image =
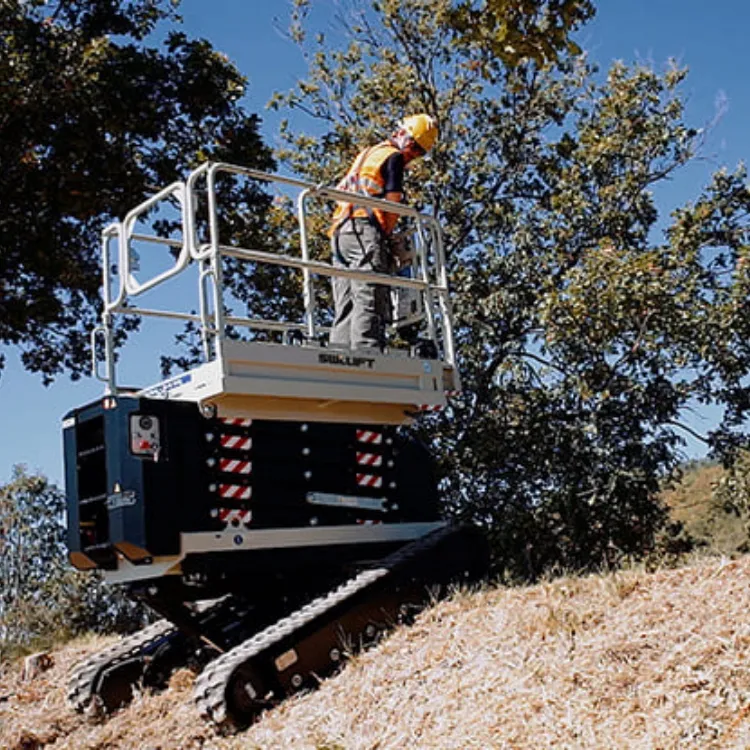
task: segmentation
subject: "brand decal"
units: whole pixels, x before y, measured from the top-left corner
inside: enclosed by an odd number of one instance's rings
[[[320,353],[318,358],[320,363],[327,364],[333,364],[359,368],[365,367],[370,369],[374,368],[375,358],[361,357],[331,353]]]
[[[107,496],[106,504],[107,510],[114,510],[120,508],[134,506],[137,502],[137,498],[135,492],[127,489],[126,491],[116,492]]]
[[[187,373],[162,382],[144,391],[143,395],[146,397],[165,397],[172,391],[190,382],[192,377],[191,374]]]

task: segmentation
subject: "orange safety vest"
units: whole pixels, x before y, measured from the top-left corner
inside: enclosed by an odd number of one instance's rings
[[[336,186],[337,190],[342,190],[376,198],[383,198],[385,194],[385,184],[381,172],[381,167],[390,156],[400,151],[389,142],[382,142],[361,152],[357,157],[346,175]],[[389,222],[388,218],[394,215],[376,208],[362,207],[346,202],[338,202],[329,232],[332,236],[336,229],[348,218],[373,218],[384,232],[388,232]]]

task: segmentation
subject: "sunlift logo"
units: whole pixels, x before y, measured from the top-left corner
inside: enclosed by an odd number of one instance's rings
[[[360,357],[329,353],[319,353],[319,362],[325,364],[333,364],[359,368],[365,367],[370,369],[374,368],[375,358]]]

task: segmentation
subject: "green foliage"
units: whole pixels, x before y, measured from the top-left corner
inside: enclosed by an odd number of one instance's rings
[[[15,467],[12,481],[0,488],[0,635],[0,659],[25,649],[61,640],[83,632],[107,632],[128,630],[143,624],[145,611],[128,600],[114,588],[105,586],[94,576],[76,573],[68,564],[65,543],[65,502],[63,493],[43,476],[28,474],[24,467]]]
[[[506,64],[483,34],[471,34],[454,18],[455,4],[446,0],[409,0],[397,3],[381,2],[341,19],[345,35],[339,43],[298,33],[310,61],[308,77],[292,91],[276,95],[270,105],[308,113],[326,131],[319,137],[282,130],[287,143],[279,158],[316,182],[333,183],[361,146],[388,134],[402,115],[423,110],[438,118],[441,140],[431,155],[411,171],[409,201],[436,213],[444,227],[455,300],[463,391],[445,414],[421,425],[440,457],[447,512],[483,523],[493,540],[498,564],[515,575],[535,577],[554,564],[573,570],[615,562],[623,556],[647,552],[667,517],[658,489],[681,459],[682,414],[694,402],[725,406],[723,422],[705,439],[716,453],[728,456],[747,439],[741,426],[749,410],[750,322],[746,308],[750,278],[750,194],[744,169],[717,173],[698,199],[674,212],[670,220],[660,215],[651,190],[696,156],[703,134],[685,124],[680,88],[687,71],[673,66],[661,73],[642,65],[614,64],[603,81],[584,58],[560,53],[555,67],[528,59]]]
[[[581,50],[570,38],[570,34],[594,16],[594,6],[587,0],[486,0],[479,2],[464,0],[449,15],[450,22],[456,33],[458,44],[473,44],[480,48],[488,58],[493,57],[502,61],[506,66],[513,67],[529,59],[540,65],[558,61],[561,54],[580,54]]]
[[[5,0],[0,5],[0,206],[0,343],[18,346],[27,369],[41,373],[46,383],[65,368],[76,378],[88,368],[88,334],[99,312],[99,235],[104,223],[121,217],[155,189],[184,176],[185,170],[210,157],[268,169],[273,162],[258,136],[258,117],[246,114],[238,103],[247,83],[225,56],[204,40],[189,39],[183,32],[170,29],[159,47],[145,41],[159,22],[178,23],[172,2],[164,0]],[[235,214],[257,220],[257,209],[266,207],[266,199],[256,187],[228,188]]]

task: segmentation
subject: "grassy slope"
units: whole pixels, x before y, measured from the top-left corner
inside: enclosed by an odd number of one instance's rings
[[[20,664],[0,666],[0,749],[33,750],[38,747],[73,748],[169,748],[227,748],[447,748],[749,748],[750,737],[750,556],[731,561],[706,558],[686,568],[649,574],[631,571],[604,576],[563,579],[532,587],[461,594],[423,614],[412,628],[400,630],[375,650],[354,659],[339,677],[326,681],[316,693],[296,698],[266,715],[257,725],[237,737],[220,737],[199,718],[191,703],[192,673],[175,674],[169,689],[156,696],[142,696],[130,707],[101,724],[69,712],[64,703],[65,676],[74,662],[109,642],[105,639],[78,640],[54,653],[55,667],[29,684],[20,682]],[[711,504],[710,486],[719,474],[714,466],[688,471],[680,487],[665,496],[675,518],[712,550],[734,555],[746,536],[743,522]]]
[[[0,677],[0,747],[21,750],[44,745],[56,748],[371,748],[734,748],[750,746],[750,586],[750,556],[733,561],[706,560],[682,569],[648,574],[632,571],[603,576],[563,579],[529,588],[497,589],[458,596],[425,612],[413,627],[400,630],[378,648],[355,659],[337,678],[326,681],[316,693],[296,698],[268,714],[244,735],[220,738],[198,718],[190,699],[192,675],[178,672],[166,693],[143,697],[102,725],[68,713],[64,705],[64,676],[71,663],[103,642],[74,642],[56,653],[54,668],[31,683],[21,684],[18,664]]]

